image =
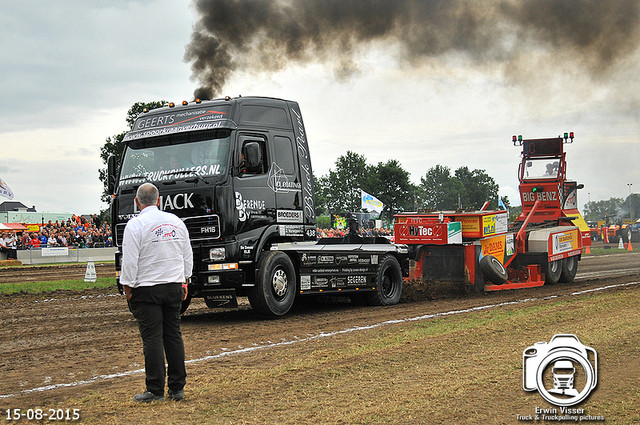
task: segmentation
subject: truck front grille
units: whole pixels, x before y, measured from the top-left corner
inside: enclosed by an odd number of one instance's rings
[[[191,241],[196,241],[210,239],[218,239],[220,236],[220,221],[218,215],[210,215],[206,216],[202,216],[185,218],[184,221],[189,233]]]
[[[115,230],[115,234],[114,245],[120,247],[122,244],[123,237],[126,224],[127,223],[119,223],[121,224],[117,224]]]

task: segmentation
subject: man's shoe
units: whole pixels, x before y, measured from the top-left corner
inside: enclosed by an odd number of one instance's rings
[[[154,401],[160,401],[164,402],[165,400],[164,396],[159,396],[152,393],[148,391],[146,391],[143,393],[134,395],[133,400],[137,402],[144,402],[146,403]]]
[[[169,388],[167,394],[170,399],[174,401],[179,401],[184,399],[184,390],[175,391],[175,392],[170,389]]]

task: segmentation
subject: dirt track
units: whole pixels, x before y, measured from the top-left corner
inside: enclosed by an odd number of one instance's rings
[[[80,294],[58,293],[47,299],[23,295],[0,298],[0,321],[3,325],[0,329],[0,408],[36,406],[45,403],[62,403],[70,397],[80,397],[87,387],[133,374],[140,382],[143,363],[141,344],[135,321],[127,309],[125,299],[114,294],[115,288],[111,291],[91,291]],[[238,309],[230,311],[210,310],[199,300],[194,301],[183,319],[183,329],[188,359],[200,359],[225,352],[304,338],[315,335],[402,318],[457,310],[530,298],[541,298],[610,285],[640,281],[640,252],[582,258],[575,283],[514,291],[499,291],[484,295],[443,296],[437,299],[402,303],[396,306],[383,308],[353,306],[346,299],[332,299],[296,306],[288,316],[279,320],[265,320],[255,315],[245,302]]]

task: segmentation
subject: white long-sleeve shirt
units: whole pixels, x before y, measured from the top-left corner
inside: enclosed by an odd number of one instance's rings
[[[141,211],[139,215],[129,220],[125,228],[123,239],[120,283],[133,288],[141,286],[150,286],[169,283],[182,283],[192,274],[193,262],[193,254],[187,229],[182,220],[173,214],[161,211],[155,206],[148,206]]]

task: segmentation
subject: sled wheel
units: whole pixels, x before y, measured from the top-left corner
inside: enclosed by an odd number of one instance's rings
[[[366,300],[369,305],[394,305],[398,303],[402,293],[403,281],[401,268],[397,259],[392,255],[386,255],[382,260],[378,270],[376,291],[366,293]]]
[[[565,283],[571,283],[574,279],[577,272],[578,264],[578,256],[572,256],[564,259],[563,262],[561,275],[559,281]]]
[[[491,255],[486,255],[481,258],[479,263],[482,271],[485,275],[493,284],[500,285],[506,283],[508,280],[508,275],[506,270],[500,261],[495,257]]]
[[[549,284],[552,285],[558,283],[559,280],[562,273],[563,265],[563,260],[552,261],[547,263],[547,269],[545,275],[545,284]]]
[[[285,253],[277,251],[265,251],[260,257],[255,286],[249,291],[248,296],[251,307],[259,313],[268,316],[281,316],[287,313],[295,301],[296,281],[295,269],[291,260]]]

